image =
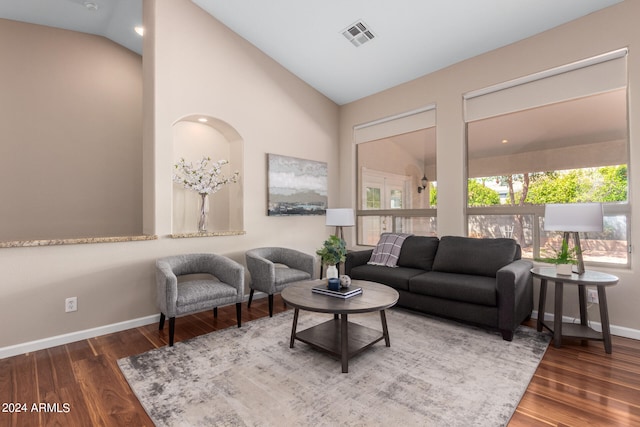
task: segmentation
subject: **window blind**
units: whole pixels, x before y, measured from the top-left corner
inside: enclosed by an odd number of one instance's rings
[[[435,126],[436,122],[436,113],[435,104],[430,106],[420,109],[355,126],[354,129],[354,140],[356,144],[367,142],[428,128]]]
[[[614,90],[626,87],[627,83],[627,68],[626,63],[627,49],[625,48],[591,58],[562,66],[482,89],[470,92],[463,95],[465,107],[465,121],[470,122],[509,113]]]

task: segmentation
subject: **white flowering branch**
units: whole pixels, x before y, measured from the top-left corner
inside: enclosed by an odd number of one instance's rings
[[[195,164],[186,162],[183,157],[178,164],[174,165],[175,171],[173,175],[173,181],[181,185],[186,189],[195,191],[199,194],[213,194],[220,190],[223,185],[237,182],[239,175],[238,171],[234,172],[232,176],[226,178],[221,171],[221,167],[229,163],[226,159],[212,162],[210,157],[203,157],[200,161]]]

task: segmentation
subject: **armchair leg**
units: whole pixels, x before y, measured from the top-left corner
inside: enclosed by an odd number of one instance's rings
[[[241,326],[241,303],[236,303],[236,312],[238,328],[242,327]]]
[[[173,318],[169,318],[169,346],[172,347],[174,343],[175,322],[175,317],[171,317]]]
[[[214,307],[213,310],[213,314],[214,318],[217,318],[218,313],[217,308],[218,307]]]
[[[159,330],[163,330],[165,321],[165,317],[164,313],[161,313],[160,316],[159,326]]]
[[[249,297],[247,307],[250,308],[254,293],[254,289],[252,289],[251,288]]]
[[[273,317],[273,306],[274,298],[273,294],[269,294],[268,297],[269,315],[269,317]]]

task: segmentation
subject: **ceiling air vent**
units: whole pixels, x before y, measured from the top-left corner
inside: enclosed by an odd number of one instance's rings
[[[362,21],[358,21],[348,27],[341,32],[354,46],[358,47],[367,42],[374,39],[374,35]]]

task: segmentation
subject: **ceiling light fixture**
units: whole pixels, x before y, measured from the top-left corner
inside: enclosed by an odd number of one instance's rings
[[[375,38],[375,36],[366,25],[363,21],[358,21],[351,25],[346,28],[341,32],[354,46],[358,47],[367,42]]]
[[[198,121],[202,123],[206,123],[208,121],[207,118],[203,117],[199,118],[198,117]]]
[[[506,140],[508,139],[504,139],[500,142],[502,142],[502,144],[506,144],[510,141]]]
[[[144,28],[141,26],[138,26],[134,27],[134,30],[138,35],[143,36],[144,34]]]

